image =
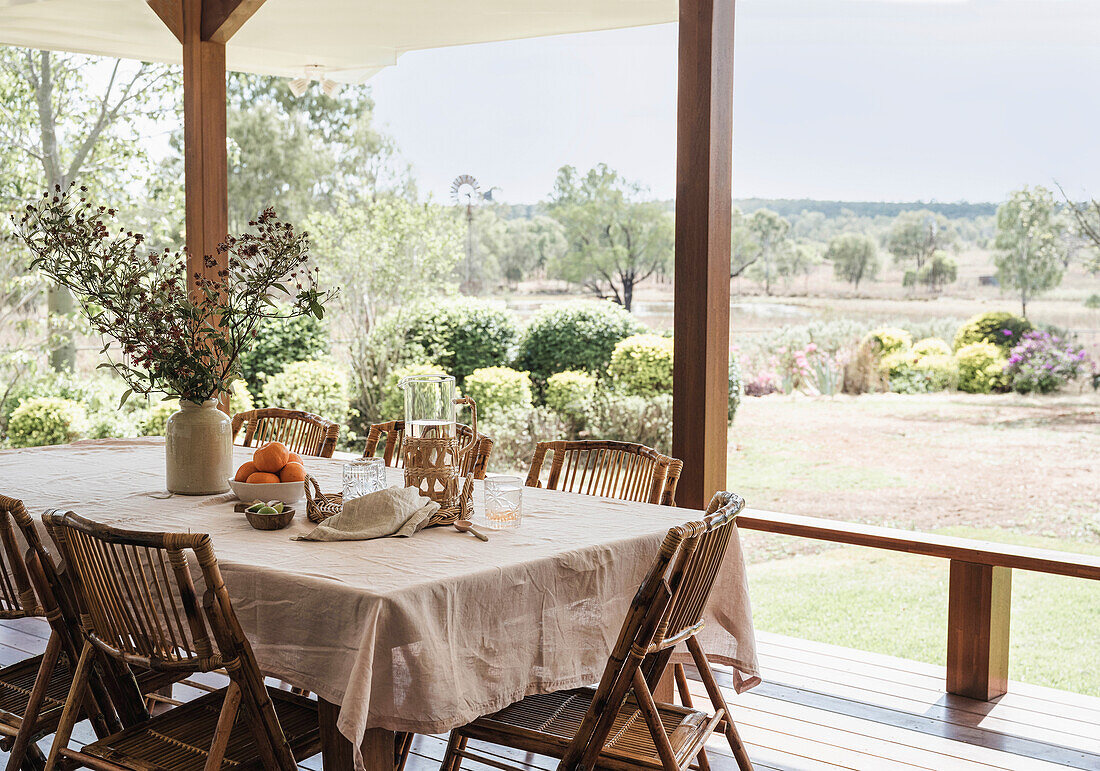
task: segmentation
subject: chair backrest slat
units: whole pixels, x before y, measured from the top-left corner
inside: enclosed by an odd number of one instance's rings
[[[208,536],[200,534],[143,533],[120,530],[86,520],[72,513],[49,512],[42,518],[64,561],[77,598],[85,632],[91,641],[107,654],[126,663],[164,670],[208,671],[226,665],[238,655],[235,646],[225,649],[225,642],[211,636],[211,630],[225,623],[211,618],[201,604],[192,576],[187,554],[193,554],[206,588],[222,583]]]
[[[268,443],[278,441],[286,445],[290,451],[305,456],[331,458],[335,450],[340,428],[338,424],[311,413],[279,408],[264,408],[234,414],[232,422],[232,433],[235,443],[243,428],[240,445],[246,447],[258,447]]]
[[[371,425],[364,448],[363,457],[377,457],[381,448],[381,455],[387,467],[399,468],[403,465],[401,448],[404,440],[404,420],[396,420]],[[462,466],[459,470],[460,476],[473,475],[475,479],[485,479],[488,461],[494,444],[492,439],[479,432],[477,444],[463,456]],[[470,426],[460,423],[455,426],[461,445],[468,443],[473,435],[473,430]]]
[[[675,505],[675,491],[683,465],[681,461],[640,444],[600,440],[561,440],[537,443],[526,482],[528,486],[634,501]],[[547,454],[551,456],[549,468],[544,477],[543,472]]]

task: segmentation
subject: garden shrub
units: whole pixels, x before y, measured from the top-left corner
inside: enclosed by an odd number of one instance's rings
[[[463,388],[465,394],[476,402],[479,415],[490,415],[503,409],[514,407],[532,407],[532,389],[529,374],[504,367],[488,367],[474,370],[466,379]]]
[[[73,400],[56,397],[36,397],[24,401],[13,411],[8,426],[8,438],[13,447],[31,447],[49,445],[66,444],[82,436],[89,428],[87,412],[82,404]]]
[[[671,449],[673,407],[671,394],[644,396],[622,393],[612,389],[600,390],[591,401],[588,413],[588,435],[593,439],[616,440],[640,443],[667,454]]]
[[[1043,331],[1033,331],[1023,334],[1019,344],[1010,351],[1004,373],[1010,388],[1020,393],[1048,393],[1054,391],[1075,378],[1085,370],[1088,360],[1086,352],[1065,338]]]
[[[565,371],[550,376],[547,380],[545,391],[545,404],[570,427],[570,435],[574,436],[583,429],[589,402],[595,393],[597,381],[595,377],[585,372]]]
[[[1001,388],[1004,382],[1003,373],[1007,360],[1000,348],[990,342],[976,342],[961,347],[955,354],[958,367],[958,390],[973,393],[985,394]]]
[[[988,312],[974,316],[963,324],[956,333],[953,344],[955,351],[974,342],[987,342],[996,345],[1006,353],[1016,346],[1024,334],[1033,330],[1033,325],[1026,319],[1007,312]]]
[[[865,339],[875,345],[875,350],[883,356],[911,348],[913,342],[912,335],[904,329],[896,327],[877,328],[870,332]]]
[[[514,315],[502,304],[467,298],[454,299],[421,303],[400,314],[391,314],[383,323],[403,326],[405,343],[417,346],[430,355],[431,359],[461,384],[474,370],[502,365],[510,360],[519,335]]]
[[[546,407],[512,406],[487,414],[484,420],[479,420],[479,432],[489,436],[494,442],[488,465],[492,473],[516,472],[525,473],[530,465],[535,445],[539,441],[565,436],[568,428],[553,411]]]
[[[389,372],[379,403],[379,422],[386,422],[392,420],[403,420],[405,415],[404,393],[399,387],[400,381],[406,377],[432,375],[443,376],[449,374],[440,367],[434,364],[424,363],[415,363],[396,368]]]
[[[230,413],[236,413],[250,411],[255,409],[255,405],[254,400],[244,380],[240,379],[233,380],[230,396]]]
[[[954,388],[958,379],[958,368],[955,359],[951,355],[933,354],[920,355],[911,350],[898,350],[883,357],[880,364],[881,371],[888,381],[890,391],[909,394],[934,392]]]
[[[607,301],[580,300],[543,308],[535,315],[525,330],[520,343],[517,361],[518,368],[529,372],[536,386],[541,390],[550,375],[568,370],[583,370],[598,376],[606,372],[616,344],[621,340],[644,331],[644,326],[621,306]]]
[[[154,403],[149,408],[140,427],[140,433],[144,436],[164,436],[166,432],[166,424],[168,419],[179,410],[179,402],[175,398]]]
[[[728,409],[727,418],[729,426],[733,424],[736,412],[741,403],[742,395],[742,376],[740,364],[736,355],[731,355],[729,363]]]
[[[257,334],[251,346],[242,353],[239,360],[240,371],[250,393],[262,395],[265,383],[284,369],[289,363],[313,360],[326,355],[329,351],[329,338],[323,322],[311,316],[301,316],[289,319],[265,319],[256,327]],[[234,406],[234,412],[243,411]]]
[[[648,395],[660,393],[671,393],[673,368],[673,339],[650,333],[630,336],[618,342],[614,347],[608,372],[617,387],[624,392],[640,395]]]
[[[348,417],[349,401],[345,374],[329,360],[295,362],[287,364],[279,374],[268,380],[264,386],[263,397],[265,404],[276,407],[303,411],[316,414],[328,420],[344,424]]]
[[[913,352],[921,356],[930,354],[937,355],[951,356],[953,352],[951,347],[943,340],[938,338],[931,337],[918,340],[912,347]]]

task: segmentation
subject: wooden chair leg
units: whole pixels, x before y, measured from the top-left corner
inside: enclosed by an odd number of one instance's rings
[[[679,766],[647,683],[640,670],[636,670],[633,679],[633,692],[640,711],[649,729],[662,764],[666,771],[679,771]]]
[[[227,689],[212,742],[208,754],[204,771],[219,771],[222,766],[222,762],[238,713],[241,701],[241,691],[236,682],[231,681]]]
[[[399,732],[395,734],[395,771],[403,771],[407,761],[415,734],[410,733]]]
[[[449,738],[443,762],[441,765],[441,771],[461,771],[462,756],[459,754],[464,751],[468,740],[465,736],[460,736],[457,731],[452,731]]]
[[[62,642],[56,633],[51,633],[17,734],[14,740],[6,767],[7,771],[18,771],[22,766],[33,736],[49,682],[59,660]]]
[[[685,670],[683,664],[675,663],[673,670],[676,684],[683,706],[693,709],[693,703],[688,684]],[[699,751],[697,758],[700,771],[711,771],[711,768],[705,747]]]
[[[66,749],[83,703],[89,668],[92,661],[93,650],[91,644],[85,640],[73,677],[73,681],[68,694],[46,764],[46,771],[53,771],[57,764],[58,759],[62,750]]]
[[[714,708],[724,710],[725,716],[723,730],[732,750],[740,771],[753,771],[753,766],[745,746],[735,726],[729,709],[720,688],[715,679],[708,660],[696,636],[687,638],[687,646],[692,656]]]

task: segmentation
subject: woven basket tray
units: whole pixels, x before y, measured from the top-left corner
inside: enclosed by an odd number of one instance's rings
[[[306,512],[308,520],[318,524],[341,511],[343,503],[342,493],[322,493],[318,483],[312,476],[307,475],[305,484]],[[473,511],[472,499],[473,479],[472,473],[466,477],[460,500],[460,506],[452,510],[440,510],[429,519],[427,526],[431,526],[452,524],[459,519],[471,519]]]

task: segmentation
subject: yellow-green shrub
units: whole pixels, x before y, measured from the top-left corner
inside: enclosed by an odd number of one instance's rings
[[[913,352],[921,356],[928,355],[937,355],[952,356],[952,348],[943,340],[939,338],[929,337],[920,340],[913,344],[912,348]]]
[[[13,412],[8,425],[8,436],[12,447],[29,447],[70,443],[89,430],[87,411],[83,405],[71,400],[55,397],[41,397],[24,400]]]
[[[991,342],[977,342],[962,346],[955,354],[959,373],[958,390],[974,393],[988,393],[1003,386],[1003,373],[1007,360],[1000,348]]]
[[[1008,312],[988,312],[973,316],[959,328],[953,342],[954,349],[958,350],[967,345],[977,342],[990,342],[1007,353],[1019,342],[1022,336],[1034,328],[1030,321]]]
[[[555,413],[579,430],[584,421],[585,412],[589,403],[595,392],[597,381],[595,377],[587,373],[578,371],[564,371],[548,377],[545,392],[545,404]]]
[[[652,334],[640,334],[628,337],[617,343],[613,351],[608,372],[618,388],[625,393],[640,395],[672,393],[673,339]]]
[[[489,415],[512,407],[530,407],[532,403],[532,386],[529,374],[505,367],[488,367],[476,369],[465,379],[463,389],[466,395],[476,402],[479,414]]]
[[[877,349],[882,355],[886,355],[910,348],[913,342],[911,333],[901,328],[879,328],[868,333],[866,340],[876,344]]]
[[[263,401],[270,406],[309,412],[343,425],[348,417],[349,405],[346,376],[334,363],[323,360],[288,363],[280,373],[271,377],[264,386]]]

